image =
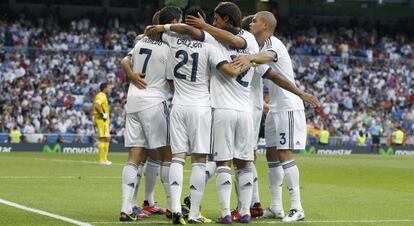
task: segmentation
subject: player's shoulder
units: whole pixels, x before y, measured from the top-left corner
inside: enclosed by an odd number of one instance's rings
[[[270,48],[285,47],[285,46],[281,40],[276,37],[272,35],[273,36],[271,36],[267,39],[266,40],[264,45],[266,48]]]
[[[238,34],[238,36],[242,37],[246,42],[247,45],[246,48],[250,48],[253,52],[257,52],[258,50],[258,44],[256,40],[256,39],[253,34],[246,30],[243,29],[242,28]]]
[[[239,36],[245,39],[246,41],[251,42],[253,41],[256,42],[256,40],[253,34],[246,30],[242,29],[241,29],[237,35],[238,36]]]
[[[147,36],[146,36],[137,42],[134,48],[139,48],[144,46],[149,47],[154,47],[154,48],[166,46],[166,43],[162,42],[162,40],[157,39],[153,39]]]

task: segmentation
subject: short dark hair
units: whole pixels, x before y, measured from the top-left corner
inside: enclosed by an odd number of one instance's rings
[[[190,16],[199,17],[198,14],[199,12],[204,20],[206,19],[206,17],[205,13],[200,6],[193,6],[186,10],[185,17],[186,15],[186,17],[190,15]]]
[[[105,83],[101,83],[100,86],[100,90],[101,92],[106,88],[108,87],[108,83],[104,82]]]
[[[158,25],[159,23],[159,17],[160,11],[156,11],[158,12],[155,12],[152,18],[152,24],[154,25]]]
[[[241,26],[242,14],[240,9],[235,3],[231,2],[222,2],[218,4],[219,5],[215,8],[214,12],[223,18],[226,16],[228,16],[230,24],[235,27],[239,27]]]
[[[173,6],[166,6],[159,11],[159,24],[168,24],[175,19],[178,21],[181,19],[182,15],[182,11],[179,7]]]
[[[246,16],[245,19],[244,17],[241,23],[242,30],[243,29],[249,31],[250,27],[250,23],[251,23],[254,17],[254,15],[248,15],[250,16]]]

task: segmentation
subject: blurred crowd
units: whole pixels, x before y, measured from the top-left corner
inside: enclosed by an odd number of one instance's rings
[[[101,15],[98,19],[83,17],[63,23],[53,14],[43,17],[33,18],[22,14],[0,19],[0,133],[8,133],[16,126],[24,134],[62,134],[75,133],[77,137],[72,142],[93,142],[92,138],[95,134],[91,112],[93,99],[99,88],[99,84],[105,81],[110,84],[111,130],[112,137],[123,136],[124,106],[128,85],[125,81],[125,75],[118,65],[119,61],[133,45],[135,36],[141,32],[147,22],[127,23],[125,19]],[[291,32],[283,27],[277,36],[286,44],[293,59],[298,86],[320,98],[322,109],[307,109],[308,127],[316,129],[329,129],[331,136],[339,136],[351,141],[361,130],[369,136],[372,125],[380,125],[383,137],[390,135],[396,123],[402,127],[407,135],[414,137],[414,80],[413,41],[404,34],[381,34],[373,28],[365,29],[361,26],[348,27],[342,26],[334,30],[326,26],[317,26],[309,25]],[[46,142],[46,137],[35,138],[34,142]],[[112,142],[122,142],[115,138]]]

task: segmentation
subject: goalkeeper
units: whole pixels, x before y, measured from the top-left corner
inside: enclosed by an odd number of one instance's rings
[[[94,119],[94,123],[97,129],[98,133],[98,164],[103,165],[111,165],[113,162],[108,161],[107,157],[109,148],[109,143],[110,137],[109,133],[110,117],[109,119],[110,114],[108,106],[108,101],[107,96],[109,93],[109,88],[107,83],[102,83],[100,86],[100,92],[95,96],[93,110]]]

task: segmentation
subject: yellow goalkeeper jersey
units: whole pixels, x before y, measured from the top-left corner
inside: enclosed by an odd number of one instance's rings
[[[99,92],[96,96],[94,100],[94,104],[99,104],[101,112],[106,114],[108,116],[108,120],[110,115],[108,104],[108,101],[106,96],[105,93],[101,92]],[[93,110],[93,114],[95,119],[101,119],[102,117],[100,113],[94,107]]]

